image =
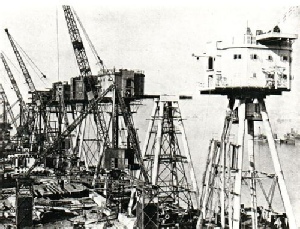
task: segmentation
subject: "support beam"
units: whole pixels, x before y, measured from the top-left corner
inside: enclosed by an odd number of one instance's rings
[[[238,148],[237,152],[238,156],[238,165],[237,170],[234,187],[234,199],[233,224],[233,228],[240,228],[240,216],[241,198],[242,168],[243,161],[244,147],[245,126],[245,102],[241,101],[239,106],[238,109],[239,122],[238,137]]]
[[[226,151],[227,151],[226,147],[230,133],[232,122],[231,116],[234,103],[235,100],[229,100],[229,102],[225,117],[223,130],[221,138],[221,143],[220,152],[222,169],[221,176],[221,182],[222,180],[220,193],[221,211],[221,228],[225,229],[225,223],[226,193],[226,166],[226,156],[227,158]]]
[[[86,123],[86,119],[85,119],[82,124],[81,127],[80,134],[81,132],[80,138],[79,149],[78,154],[78,158],[81,158],[83,154],[83,156],[85,162],[85,166],[87,170],[89,170],[87,157],[86,152],[83,146],[84,136]],[[85,152],[82,152],[83,151]]]
[[[142,151],[142,156],[144,157],[145,154],[149,146],[149,144],[151,133],[151,129],[153,128],[154,122],[155,117],[158,111],[159,102],[158,99],[154,99],[154,103],[155,103],[153,107],[153,109],[151,113],[151,116],[150,121],[148,125],[148,128],[146,134],[144,143]]]
[[[266,109],[265,103],[263,99],[259,100],[260,105],[261,113],[265,130],[266,132],[268,142],[273,163],[275,171],[276,176],[277,175],[278,179],[278,183],[281,195],[289,223],[289,227],[292,229],[296,229],[297,227],[295,218],[293,212],[291,203],[289,197],[282,169],[280,163],[277,150],[276,147],[268,115]]]
[[[250,181],[250,185],[251,205],[252,226],[253,229],[257,229],[258,225],[257,224],[257,207],[256,188],[256,179],[254,179],[255,175],[255,167],[254,148],[254,121],[248,119],[247,122],[247,129],[248,151],[249,167],[251,180]]]
[[[159,104],[159,109],[158,122],[156,139],[155,150],[154,161],[152,177],[152,185],[156,185],[157,184],[159,165],[159,158],[161,150],[161,145],[162,127],[163,121],[164,107],[164,103],[160,101]]]

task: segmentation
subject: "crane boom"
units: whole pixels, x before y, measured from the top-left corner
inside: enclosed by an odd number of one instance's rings
[[[89,103],[96,97],[95,94],[97,95],[96,80],[92,75],[92,73],[86,53],[75,18],[72,11],[70,6],[63,5],[63,9],[64,13],[69,33],[71,41],[79,69],[80,73],[80,77],[81,77],[84,83],[86,91],[88,95],[92,95],[89,99]],[[101,156],[107,146],[109,146],[110,142],[108,133],[109,133],[105,120],[104,113],[101,106],[97,105],[97,107],[94,111],[95,118],[97,129],[97,134],[98,138],[102,140],[102,145],[100,151]],[[97,158],[99,163],[102,158]]]
[[[64,4],[63,8],[70,36],[74,51],[81,76],[85,83],[87,92],[96,92],[95,88],[96,82],[92,81],[94,80],[83,43],[73,14],[70,7],[65,5]],[[123,114],[125,123],[128,129],[128,131],[130,142],[141,169],[143,175],[146,182],[149,181],[147,173],[144,166],[138,138],[136,131],[134,127],[132,118],[131,114],[128,110],[124,101],[118,88],[115,88],[120,105],[121,110]],[[102,151],[107,147],[109,143],[108,132],[103,115],[103,113],[101,110],[101,106],[98,106],[98,109],[96,109],[97,121],[97,127],[98,135],[104,142]],[[95,174],[96,178],[101,162],[99,158]],[[104,62],[98,57],[101,64]],[[77,18],[79,17],[75,14]],[[82,26],[80,20],[79,22]]]
[[[92,77],[92,73],[87,56],[82,40],[82,39],[73,14],[70,6],[65,5],[61,7],[63,7],[65,18],[67,25],[70,37],[74,51],[77,62],[78,68],[79,66],[80,75],[85,82],[86,90],[88,92],[93,91],[95,83]]]
[[[8,31],[8,29],[4,29],[7,34],[7,35],[12,47],[15,54],[20,67],[22,71],[23,75],[31,93],[32,93],[34,98],[34,102],[36,103],[36,106],[40,108],[41,113],[45,127],[46,130],[48,134],[49,140],[52,141],[53,137],[53,132],[51,127],[47,120],[47,115],[44,108],[46,104],[44,102],[41,95],[36,89],[28,70],[20,54],[12,37]],[[25,121],[27,121],[24,126],[33,126],[33,123],[35,120],[34,116],[29,119]]]
[[[128,130],[128,132],[130,143],[134,152],[134,154],[139,164],[142,175],[143,174],[145,182],[149,184],[149,177],[144,165],[142,153],[140,147],[138,136],[135,128],[134,125],[133,119],[130,111],[126,105],[124,100],[119,89],[117,87],[116,89],[116,95],[119,102],[120,108],[123,115],[124,121],[126,126]]]
[[[87,40],[94,55],[99,62],[99,63],[102,67],[102,69],[104,69],[104,65],[103,61],[100,57],[98,53],[90,39],[82,23],[75,10],[73,10],[75,16],[85,36]]]
[[[26,122],[26,118],[28,113],[28,107],[27,107],[25,102],[21,93],[14,77],[10,69],[10,68],[7,63],[3,54],[2,52],[1,54],[1,58],[5,68],[8,76],[10,80],[17,97],[19,102],[22,109],[22,122],[24,123]]]
[[[13,124],[16,129],[17,127],[17,125],[16,120],[13,113],[9,102],[7,98],[6,94],[2,85],[1,83],[0,86],[0,93],[2,97],[3,101],[4,99],[6,109],[10,116],[12,124]]]
[[[29,87],[31,93],[36,93],[36,89],[31,77],[27,68],[16,46],[14,42],[12,37],[8,31],[8,29],[5,29],[5,31],[7,34],[8,38],[10,42],[14,52],[16,56],[21,69],[24,76],[27,84]]]

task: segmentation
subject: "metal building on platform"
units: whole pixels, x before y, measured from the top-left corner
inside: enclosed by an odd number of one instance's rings
[[[248,90],[252,88],[261,89],[268,91],[272,94],[277,94],[282,91],[289,91],[291,87],[292,42],[297,38],[297,34],[286,34],[281,32],[279,27],[276,27],[271,31],[264,33],[260,30],[257,30],[255,36],[248,27],[244,39],[244,43],[239,43],[227,44],[219,41],[215,43],[211,43],[205,51],[206,54],[199,60],[204,60],[205,72],[202,93],[226,94],[228,90],[234,90],[241,88]]]
[[[290,228],[296,228],[296,223],[284,178],[265,103],[266,95],[281,95],[283,91],[290,91],[292,75],[292,45],[298,35],[281,33],[279,26],[275,26],[273,30],[266,33],[258,30],[254,36],[248,27],[242,44],[232,44],[228,45],[217,42],[208,49],[205,56],[196,56],[198,60],[203,60],[205,66],[203,87],[200,91],[201,94],[212,94],[227,95],[229,102],[225,116],[222,134],[220,141],[212,140],[210,146],[205,172],[203,176],[203,183],[200,201],[200,215],[198,223],[198,228],[205,228],[212,225],[224,228],[239,228],[247,222],[251,228],[258,228],[262,225],[271,225],[262,219],[262,210],[259,206],[263,206],[267,214],[288,223]],[[270,161],[273,165],[275,174],[270,177],[261,169],[254,159],[258,156],[254,146],[255,126],[256,121],[262,121],[267,138],[270,154]],[[267,179],[274,183],[268,193],[274,193],[275,187],[278,186],[286,215],[281,215],[273,209],[272,202],[273,195],[266,196],[264,201],[258,204],[258,189],[264,193],[263,184]],[[242,196],[246,196],[242,190],[242,180],[247,184],[250,194],[251,205],[247,208],[242,202]],[[245,158],[246,154],[248,158],[248,170],[245,170]],[[238,130],[233,134],[236,138],[230,139],[234,130]],[[272,227],[275,222],[270,222]],[[238,127],[233,128],[234,124]]]

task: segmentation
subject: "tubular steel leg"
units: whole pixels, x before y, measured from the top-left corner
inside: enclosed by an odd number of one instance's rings
[[[225,229],[225,165],[226,167],[225,158],[225,142],[226,141],[222,140],[221,145],[221,161],[222,169],[221,182],[222,180],[221,187],[220,199],[221,203],[221,228]]]
[[[216,141],[214,140],[211,141],[210,149],[208,157],[209,157],[208,161],[207,170],[206,169],[207,176],[203,176],[203,180],[205,180],[205,184],[203,188],[201,197],[200,202],[200,215],[197,222],[197,228],[203,229],[203,222],[206,216],[206,210],[208,202],[209,191],[209,187],[210,183],[209,183],[212,171],[213,162],[213,158],[216,147]]]
[[[290,229],[296,229],[297,227],[292,207],[289,197],[283,174],[280,163],[272,131],[268,115],[266,109],[265,103],[263,99],[262,98],[259,102],[264,126],[266,133],[269,146],[272,159],[276,175],[277,175],[278,179],[278,183],[281,195],[288,219]]]
[[[157,184],[159,165],[159,158],[161,150],[161,145],[162,127],[163,121],[164,107],[164,103],[160,101],[159,104],[159,110],[158,125],[156,139],[155,151],[154,160],[153,170],[152,177],[152,185],[156,185]]]
[[[158,111],[159,102],[158,99],[155,99],[154,102],[153,110],[152,111],[150,120],[146,134],[144,143],[142,151],[142,157],[144,157],[149,146],[150,137],[151,135],[151,131],[154,125],[155,117]],[[130,200],[128,206],[128,214],[131,215],[132,215],[132,209],[136,192],[136,188],[132,188],[131,191],[131,195]],[[140,175],[140,170],[137,170],[136,177],[137,178],[139,179]]]
[[[83,126],[82,124],[81,129],[80,133],[81,131],[80,141],[79,148],[78,157],[81,158],[83,154],[83,157],[85,162],[85,166],[88,171],[89,169],[87,155],[86,155],[87,153],[84,148],[83,146],[84,136],[86,124],[86,118],[83,122]]]
[[[228,137],[229,133],[230,135],[231,123],[231,119],[227,117],[226,117],[225,121],[224,126],[221,143],[221,150],[220,148],[221,157],[222,173],[221,180],[222,180],[220,197],[221,203],[221,228],[225,228],[225,208],[226,208],[225,204],[226,200],[225,201],[226,195],[226,156],[227,158],[226,151],[226,144]]]
[[[158,110],[159,103],[158,99],[155,99],[154,101],[154,105],[151,115],[150,121],[148,125],[148,128],[146,134],[144,143],[142,151],[142,156],[144,157],[145,154],[149,146],[150,137],[151,135],[151,131],[153,127],[155,119],[155,115],[157,114]]]
[[[252,227],[253,229],[257,229],[257,208],[256,189],[256,180],[254,179],[255,175],[255,169],[254,150],[254,121],[252,120],[247,120],[247,131],[248,149],[249,167],[251,179],[250,182],[250,189],[252,209],[251,208],[252,220]]]
[[[228,144],[228,151],[227,156],[228,154],[227,163],[228,163],[227,168],[228,184],[228,219],[229,229],[232,229],[232,211],[232,184],[233,182],[231,180],[232,176],[231,172],[232,164],[232,151],[234,150],[232,145],[230,144]]]
[[[243,161],[244,147],[245,124],[245,102],[241,101],[239,106],[238,109],[239,122],[238,137],[238,148],[237,152],[238,156],[238,163],[237,167],[238,171],[237,171],[235,180],[234,189],[234,198],[233,221],[233,228],[239,228],[240,226],[240,216],[241,198],[242,168]]]

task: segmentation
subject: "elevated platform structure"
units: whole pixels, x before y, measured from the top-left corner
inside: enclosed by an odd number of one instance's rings
[[[218,43],[208,51],[206,57],[205,82],[200,90],[200,94],[213,94],[226,95],[229,101],[220,142],[212,139],[203,180],[202,192],[200,200],[200,215],[197,228],[206,228],[212,225],[222,228],[242,228],[245,220],[250,220],[249,228],[260,228],[262,223],[266,226],[275,226],[274,222],[268,223],[261,218],[263,214],[259,206],[264,206],[268,215],[272,214],[287,227],[292,228],[297,228],[295,218],[282,171],[264,99],[269,95],[280,95],[285,91],[290,91],[292,75],[291,67],[292,59],[292,44],[298,35],[280,33],[279,27],[275,26],[274,30],[267,33],[258,30],[254,37],[248,27],[243,44],[225,45]],[[256,121],[262,121],[267,137],[270,154],[270,161],[274,168],[274,175],[269,176],[258,168],[255,158],[256,153],[254,149],[254,127]],[[274,212],[272,203],[275,187],[278,187],[285,212],[282,216]],[[265,195],[265,202],[258,203],[258,194],[257,190],[258,184],[264,194],[266,189],[262,182],[270,178],[272,182],[269,195]],[[246,199],[250,200],[249,215],[245,213],[245,207],[242,203],[242,198],[245,194],[242,190],[242,180],[249,187],[250,195]],[[246,154],[248,158],[248,171],[243,170]],[[234,133],[235,139],[228,139],[232,134],[233,130],[238,130]],[[237,128],[231,127],[237,124]]]
[[[297,34],[289,34],[281,33],[279,28],[275,27],[272,32],[264,33],[258,30],[254,36],[249,28],[244,36],[244,43],[240,43],[226,44],[220,41],[210,44],[204,54],[206,55],[196,56],[202,63],[205,73],[204,80],[201,84],[200,90],[201,94],[219,94],[224,95],[242,92],[250,93],[255,92],[261,92],[266,95],[280,95],[282,92],[291,90],[291,81],[293,77],[291,73],[292,55],[292,43],[297,38]]]

